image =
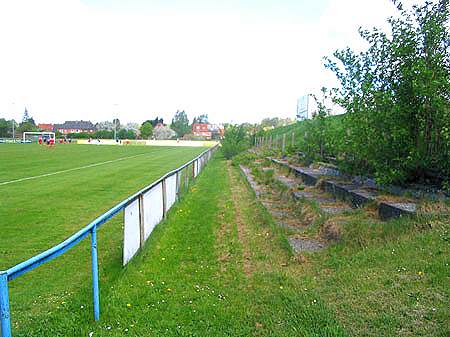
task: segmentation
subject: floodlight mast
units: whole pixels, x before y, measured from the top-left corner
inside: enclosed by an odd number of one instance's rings
[[[113,120],[114,124],[114,141],[117,142],[117,117],[118,111],[117,111],[118,109],[117,108],[118,104],[116,103],[114,105],[115,107],[114,111],[116,115],[116,118]]]
[[[13,139],[13,143],[15,143],[15,121],[13,117],[12,122],[12,131]],[[12,102],[12,112],[14,115],[15,102]]]

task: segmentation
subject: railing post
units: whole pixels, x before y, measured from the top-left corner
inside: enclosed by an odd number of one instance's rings
[[[180,175],[178,171],[176,173],[176,196],[177,200],[179,199],[180,191]]]
[[[92,277],[93,297],[94,319],[96,321],[98,321],[100,317],[99,289],[98,270],[97,244],[97,229],[95,225],[91,230],[91,246],[92,268]]]
[[[7,273],[0,271],[0,316],[2,337],[11,337],[11,327],[10,316],[9,301],[9,297],[8,282]]]
[[[189,167],[187,166],[185,170],[185,193],[188,189],[189,183]]]
[[[286,134],[283,134],[282,141],[282,151],[283,155],[285,154],[286,138]]]
[[[138,197],[139,217],[140,240],[140,246],[141,248],[144,246],[145,240],[145,236],[144,217],[144,195],[142,194],[141,193]]]
[[[166,186],[166,179],[163,179],[162,182],[162,192],[163,210],[163,219],[167,218],[166,217],[167,207],[166,203],[167,203]]]

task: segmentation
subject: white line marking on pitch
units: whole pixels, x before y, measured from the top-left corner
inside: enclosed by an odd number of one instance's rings
[[[68,172],[94,167],[102,165],[120,161],[140,156],[147,154],[148,153],[145,153],[141,154],[125,157],[120,158],[103,162],[91,164],[79,167],[63,170],[45,174],[34,176],[22,178],[4,182],[0,182],[0,186],[14,183],[29,180],[36,179],[49,176],[55,175]]]

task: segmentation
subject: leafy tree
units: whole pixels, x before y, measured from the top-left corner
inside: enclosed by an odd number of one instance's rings
[[[145,139],[149,139],[153,134],[153,126],[151,121],[147,121],[143,123],[140,128],[140,134],[141,138]]]
[[[409,10],[404,10],[401,2],[395,1],[400,14],[400,18],[390,18],[391,33],[387,34],[377,29],[371,31],[360,29],[360,36],[369,43],[369,47],[365,52],[357,53],[348,48],[334,52],[334,59],[328,59],[326,66],[334,72],[340,82],[340,86],[335,101],[346,109],[345,122],[346,128],[340,136],[346,139],[341,150],[344,154],[351,170],[357,173],[374,173],[379,181],[385,183],[393,182],[402,183],[409,179],[425,178],[435,171],[450,177],[450,75],[450,49],[447,44],[450,39],[448,24],[449,16],[449,0],[440,0],[435,3],[427,2],[421,6],[414,6]]]
[[[267,129],[279,127],[288,125],[294,122],[289,118],[284,119],[282,118],[275,117],[273,118],[264,118],[261,122],[261,127]]]
[[[19,124],[18,131],[20,132],[35,131],[39,130],[38,129],[33,118],[29,116],[27,109],[25,108],[24,114],[22,120],[23,121]]]
[[[313,122],[307,135],[307,142],[309,145],[309,150],[307,154],[312,157],[313,152],[317,157],[317,154],[322,161],[325,157],[325,153],[327,133],[327,122],[326,118],[330,115],[331,111],[328,107],[327,109],[325,102],[329,98],[329,94],[327,89],[323,87],[321,90],[322,97],[318,98],[316,95],[312,95],[317,105],[317,111],[313,115],[314,124]]]
[[[123,128],[127,130],[131,130],[135,132],[137,135],[138,131],[139,133],[140,125],[137,123],[130,122],[126,124]]]
[[[229,159],[248,148],[250,143],[247,134],[246,130],[244,125],[230,125],[226,127],[225,132],[224,138],[222,141],[222,152],[227,159]]]
[[[111,139],[114,137],[114,133],[112,130],[108,130],[102,129],[104,130],[99,130],[95,132],[92,136],[92,138],[105,139]]]
[[[177,111],[174,116],[172,120],[171,127],[178,135],[179,137],[183,137],[185,134],[189,133],[191,129],[187,115],[184,110],[182,111]]]
[[[120,129],[117,135],[119,139],[136,139],[136,134],[133,130],[129,129],[131,130],[124,129]]]
[[[11,122],[3,118],[1,118],[0,121],[0,137],[9,137],[11,132],[12,125]]]
[[[99,122],[95,125],[97,130],[112,130],[114,129],[114,125],[113,122],[109,121],[101,121],[103,122]]]
[[[156,117],[155,119],[151,120],[147,120],[143,123],[148,122],[150,122],[151,123],[153,128],[157,126],[156,125],[160,124],[164,124],[163,118]]]
[[[208,119],[208,115],[206,114],[202,114],[193,118],[193,124],[207,124],[209,123]]]
[[[78,133],[70,133],[66,136],[69,138],[76,139],[87,139],[93,137],[93,135],[89,133],[85,132],[82,132]],[[100,138],[102,137],[97,137]]]
[[[176,137],[176,132],[170,128],[166,126],[162,126],[154,129],[153,132],[154,137],[158,140],[169,139]]]

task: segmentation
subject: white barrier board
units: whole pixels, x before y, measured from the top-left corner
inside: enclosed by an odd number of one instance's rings
[[[126,265],[136,253],[139,249],[140,245],[140,237],[139,214],[139,203],[138,198],[125,208],[124,213],[124,235],[123,258],[123,265]]]
[[[157,224],[162,220],[163,216],[163,211],[162,188],[162,183],[155,186],[149,191],[144,194],[143,204],[144,206],[144,240],[148,240],[147,239]]]
[[[166,200],[167,210],[169,210],[175,202],[176,200],[177,179],[177,175],[175,174],[166,179],[166,194],[167,198]]]
[[[198,177],[197,176],[199,172],[199,163],[197,159],[195,162],[194,160],[194,177]]]
[[[138,198],[125,207],[124,213],[124,235],[123,258],[123,265],[127,264],[139,250],[141,241],[139,198]],[[163,185],[161,181],[142,196],[142,208],[143,241],[146,241],[156,226],[163,218]],[[166,196],[166,212],[170,209],[176,201],[177,195],[177,174],[174,174],[165,180]],[[199,174],[211,156],[210,152],[207,157],[204,156],[193,162],[193,173],[195,178]],[[179,179],[183,179],[181,173],[179,173]],[[190,175],[189,171],[184,173]]]

